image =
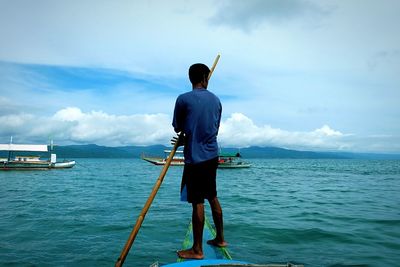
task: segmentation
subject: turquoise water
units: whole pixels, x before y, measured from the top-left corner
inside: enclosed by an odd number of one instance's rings
[[[254,166],[248,169],[218,171],[219,196],[224,212],[226,238],[233,258],[258,263],[301,263],[307,266],[400,266],[400,161],[344,160],[274,160],[260,159],[253,160]],[[0,172],[0,266],[112,266],[118,257],[141,210],[162,168],[137,159],[78,159],[78,165],[69,170]],[[175,251],[180,248],[190,219],[191,208],[188,204],[180,202],[178,192],[182,167],[171,167],[147,216],[126,261],[126,266],[147,266],[156,261],[165,264],[176,260]]]

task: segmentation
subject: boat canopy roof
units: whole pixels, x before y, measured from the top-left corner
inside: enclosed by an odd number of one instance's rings
[[[183,151],[182,150],[178,150],[177,149],[176,154],[181,153],[183,154]],[[171,150],[164,150],[164,153],[171,153]]]
[[[33,145],[15,144],[0,144],[0,151],[20,151],[39,152],[47,152],[48,150],[48,146],[46,145]]]
[[[241,157],[240,153],[236,152],[238,153],[219,153],[219,157]]]

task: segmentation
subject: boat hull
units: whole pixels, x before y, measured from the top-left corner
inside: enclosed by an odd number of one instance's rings
[[[224,169],[228,169],[245,168],[250,168],[251,166],[251,164],[220,164],[219,163],[218,168]]]
[[[48,162],[3,162],[0,166],[0,170],[44,170],[49,169],[51,164]]]
[[[248,263],[241,261],[218,259],[207,259],[205,260],[192,260],[181,262],[164,265],[161,266],[166,267],[192,267],[211,266],[215,266],[213,267],[220,266],[237,266],[239,267],[241,263],[243,267],[244,265]]]
[[[166,160],[164,158],[150,157],[143,157],[142,159],[155,165],[164,165],[166,164]],[[169,165],[174,166],[182,166],[184,165],[184,161],[182,160],[172,159],[171,164]]]
[[[219,163],[218,166],[218,168],[226,169],[241,168],[250,168],[251,166],[251,164],[243,163]],[[147,157],[143,157],[142,159],[155,165],[165,165],[166,161],[164,160],[166,159],[153,157],[154,158]],[[184,166],[184,161],[180,160],[174,160],[173,158],[170,165],[173,166]]]
[[[58,169],[71,168],[76,165],[76,162],[73,160],[71,161],[57,162],[53,164],[52,164],[51,168]]]
[[[58,169],[71,168],[77,163],[74,161],[68,161],[52,163],[48,161],[28,162],[11,161],[9,162],[4,162],[0,163],[0,170],[39,170]]]

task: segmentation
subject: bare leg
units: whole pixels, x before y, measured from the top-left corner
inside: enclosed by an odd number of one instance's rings
[[[223,227],[223,218],[222,209],[220,205],[219,201],[217,197],[216,197],[212,199],[208,199],[211,207],[214,224],[216,228],[216,232],[217,232],[215,239],[211,240],[208,240],[207,243],[214,246],[223,247],[227,246],[227,242],[224,240]]]
[[[193,211],[192,214],[193,237],[193,245],[191,249],[178,251],[178,255],[180,258],[191,259],[203,259],[202,241],[204,225],[204,206],[203,202],[198,204],[192,204]]]

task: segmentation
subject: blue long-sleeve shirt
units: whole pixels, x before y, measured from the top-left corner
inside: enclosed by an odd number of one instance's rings
[[[185,134],[185,144],[184,149],[185,163],[193,164],[209,160],[218,156],[218,149],[217,136],[221,118],[222,106],[219,98],[209,91],[205,89],[200,89],[196,88],[189,92],[182,94],[177,98],[174,111],[174,115],[172,124],[176,133],[183,131]]]

